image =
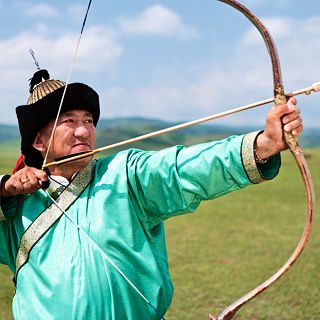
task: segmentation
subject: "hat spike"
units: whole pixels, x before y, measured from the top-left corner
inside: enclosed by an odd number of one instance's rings
[[[35,55],[34,51],[30,48],[29,51],[31,55],[38,70],[40,69],[39,63],[38,62],[35,56]]]

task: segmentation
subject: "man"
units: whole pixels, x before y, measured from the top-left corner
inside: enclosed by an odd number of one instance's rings
[[[94,149],[96,141],[95,127],[99,117],[99,96],[89,87],[80,83],[69,84],[51,144],[50,142],[55,119],[64,88],[64,82],[49,79],[49,75],[40,69],[34,76],[31,83],[31,95],[27,105],[18,107],[17,113],[22,139],[21,147],[27,166],[10,176],[3,176],[1,180],[0,243],[0,262],[9,266],[15,275],[16,290],[13,300],[14,319],[161,319],[170,305],[173,289],[169,273],[165,243],[163,221],[168,218],[196,210],[201,201],[214,198],[249,185],[271,179],[277,175],[280,165],[280,152],[286,149],[282,129],[292,133],[297,136],[302,132],[302,121],[294,99],[289,100],[288,105],[272,108],[268,114],[264,131],[185,148],[178,146],[155,152],[148,152],[132,149],[98,160],[87,158],[70,163],[51,167],[49,176],[41,170],[43,158],[50,162],[56,158]],[[105,253],[100,252],[52,201],[51,197]],[[42,186],[50,178],[48,191],[43,190]]]

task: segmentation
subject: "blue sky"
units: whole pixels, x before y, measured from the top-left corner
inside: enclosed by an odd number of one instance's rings
[[[140,116],[177,121],[191,120],[226,110],[230,108],[272,97],[272,86],[271,67],[264,44],[260,36],[243,16],[232,8],[216,0],[201,0],[139,1],[125,0],[119,1],[93,0],[71,81],[87,83],[95,88],[100,95],[103,118],[134,116]],[[32,1],[0,0],[0,87],[1,123],[16,123],[15,107],[26,102],[28,95],[28,80],[36,69],[28,50],[32,47],[42,68],[47,68],[53,78],[65,80],[75,47],[87,3],[83,1]],[[244,0],[243,3],[259,16],[270,30],[278,47],[286,92],[305,87],[320,81],[320,2],[315,0]],[[305,127],[319,127],[320,109],[320,94],[312,96],[299,98],[299,104],[303,114]],[[217,122],[232,125],[263,125],[267,108],[261,108],[230,117]]]

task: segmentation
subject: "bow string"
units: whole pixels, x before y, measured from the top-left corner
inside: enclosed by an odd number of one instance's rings
[[[159,320],[165,320],[164,316],[158,310],[145,296],[124,273],[98,245],[84,230],[66,211],[61,208],[58,204],[51,196],[47,190],[45,190],[46,193],[51,200],[54,204],[69,220],[87,239],[92,245],[101,255],[122,277],[137,294],[142,298]],[[67,89],[70,82],[71,75],[75,64],[76,58],[79,48],[83,33],[86,23],[89,12],[91,6],[92,0],[89,0],[85,15],[74,53],[69,69],[66,82],[53,127],[50,138],[47,150],[43,162],[42,169],[47,171],[47,162],[48,154],[53,142],[53,138],[55,133],[58,122],[59,117],[61,112]]]
[[[42,169],[44,169],[47,162],[48,154],[51,146],[52,146],[54,134],[57,126],[59,116],[60,116],[61,111],[67,89],[70,82],[71,74],[72,74],[76,59],[83,33],[86,23],[89,11],[91,6],[92,0],[89,0],[84,19],[82,23],[81,31],[80,32],[72,60],[69,69],[67,76],[66,82],[62,96],[57,113],[54,124],[51,134],[48,147],[43,161]]]

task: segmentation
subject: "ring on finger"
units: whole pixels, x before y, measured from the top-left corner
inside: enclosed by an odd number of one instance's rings
[[[21,178],[21,183],[24,184],[30,181],[30,179],[26,178],[22,179]]]

